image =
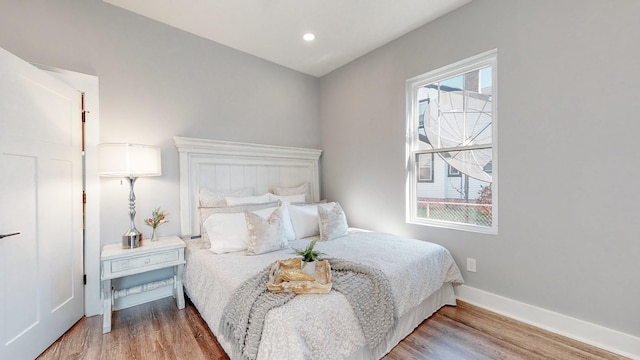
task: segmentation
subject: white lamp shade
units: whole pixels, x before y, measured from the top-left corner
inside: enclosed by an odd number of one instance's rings
[[[136,144],[99,144],[97,149],[98,153],[98,175],[112,177],[128,177],[135,178],[140,177],[157,176],[161,176],[161,157],[159,147]]]

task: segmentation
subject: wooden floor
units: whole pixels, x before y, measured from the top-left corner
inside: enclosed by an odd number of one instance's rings
[[[229,359],[224,352],[193,305],[188,301],[185,309],[178,312],[172,299],[167,298],[113,313],[112,333],[102,335],[102,316],[83,318],[41,355],[38,359],[154,359],[185,359],[189,360],[208,359]],[[533,327],[487,311],[460,301],[457,307],[446,306],[424,322],[386,356],[384,360],[427,359],[608,359],[627,359],[604,351]]]

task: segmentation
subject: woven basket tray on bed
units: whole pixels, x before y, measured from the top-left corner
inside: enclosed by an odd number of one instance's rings
[[[324,260],[316,262],[316,271],[314,275],[315,281],[284,281],[280,276],[281,271],[288,270],[300,270],[302,266],[302,258],[292,258],[290,259],[276,261],[272,266],[269,273],[269,279],[267,285],[268,290],[275,293],[290,292],[297,294],[307,294],[311,293],[320,294],[328,293],[331,289],[332,285],[331,280],[331,270],[328,261]]]

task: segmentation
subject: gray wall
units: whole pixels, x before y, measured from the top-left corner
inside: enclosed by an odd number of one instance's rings
[[[323,150],[323,193],[326,198],[340,200],[345,209],[350,225],[401,234],[442,244],[450,250],[463,268],[467,257],[477,258],[477,273],[463,272],[467,285],[640,337],[640,184],[640,162],[638,145],[640,102],[638,97],[640,20],[640,2],[633,0],[540,0],[536,1],[477,0],[321,78],[321,143]],[[495,236],[405,224],[405,80],[493,48],[498,48],[499,235]]]
[[[172,141],[174,135],[193,137],[317,148],[319,144],[319,82],[317,78],[305,75],[128,12],[96,0],[21,0],[0,2],[0,46],[28,61],[98,76],[100,83],[100,142],[133,142],[161,146],[163,174],[160,178],[143,178],[136,183],[136,203],[138,228],[147,234],[149,228],[142,224],[142,218],[159,205],[171,214],[169,223],[161,227],[161,234],[179,234],[178,155]],[[128,226],[128,186],[114,179],[103,179],[101,189],[101,244],[117,243]]]

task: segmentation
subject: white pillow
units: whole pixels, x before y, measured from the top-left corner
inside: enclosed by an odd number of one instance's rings
[[[295,234],[296,239],[300,239],[312,236],[319,235],[318,216],[318,209],[317,205],[302,206],[290,205],[288,206],[292,224]]]
[[[225,191],[221,192],[214,192],[206,188],[200,188],[199,193],[199,207],[208,207],[227,206],[225,198],[226,196],[237,197],[242,197],[251,196],[253,192],[252,188],[246,188],[234,190]]]
[[[217,254],[247,250],[249,242],[249,234],[247,228],[246,216],[244,212],[237,212],[235,213],[216,213],[211,215],[204,221],[203,225],[207,233],[211,245],[210,250]],[[279,207],[274,207],[258,210],[251,212],[265,219],[275,211]]]
[[[270,200],[273,201],[279,200],[283,202],[284,203],[298,203],[305,202],[306,195],[305,194],[285,195],[280,195],[270,194]]]
[[[283,226],[285,233],[285,234],[287,241],[292,241],[296,239],[296,237],[291,218],[288,204],[282,204],[281,206]]]
[[[246,222],[249,238],[248,246],[246,255],[255,255],[282,249],[287,246],[287,241],[284,230],[282,215],[282,207],[275,209],[266,219],[253,212],[245,212]]]
[[[298,186],[286,188],[287,187],[274,187],[272,192],[276,195],[281,195],[285,196],[288,195],[305,194],[305,201],[311,201],[311,195],[309,183],[306,182]]]
[[[345,214],[339,203],[330,203],[325,205],[318,205],[318,220],[320,237],[320,241],[329,241],[344,236],[348,235],[348,226]]]
[[[249,238],[246,226],[246,221],[244,213],[221,213],[215,214],[208,217],[203,224],[207,232],[211,245],[210,250],[217,254],[246,250],[248,246]]]
[[[232,197],[226,196],[225,198],[227,206],[232,206],[244,204],[258,204],[267,203],[271,201],[269,192],[259,196]]]

